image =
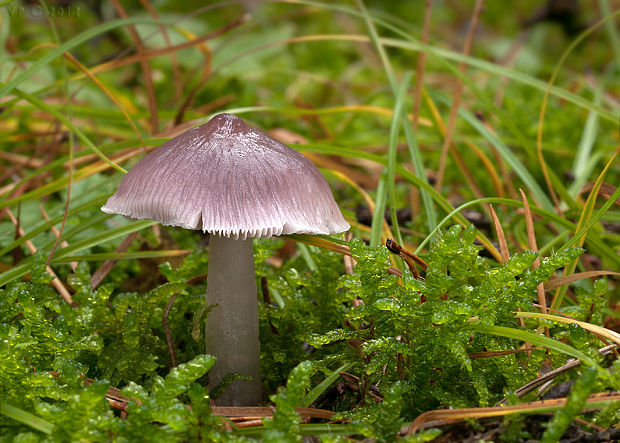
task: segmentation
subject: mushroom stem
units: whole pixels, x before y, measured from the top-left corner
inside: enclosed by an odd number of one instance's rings
[[[255,280],[252,241],[251,237],[245,240],[228,238],[211,235],[209,242],[209,259],[206,300],[209,305],[218,305],[210,311],[206,323],[206,351],[218,359],[209,373],[209,388],[213,389],[227,374],[234,372],[253,378],[250,380],[235,380],[218,399],[218,404],[228,406],[256,406],[261,399],[260,360],[257,289]]]

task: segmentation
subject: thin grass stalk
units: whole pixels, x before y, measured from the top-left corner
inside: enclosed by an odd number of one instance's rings
[[[74,170],[73,162],[74,152],[74,141],[73,134],[69,134],[68,140],[69,148],[69,159],[67,193],[63,217],[60,229],[58,234],[46,261],[46,266],[49,267],[52,258],[57,248],[61,241],[61,238],[65,228],[71,200],[71,195]],[[73,113],[68,75],[65,59],[61,57],[61,71],[64,82],[62,89],[66,99],[67,117],[70,122],[73,123]],[[51,17],[47,17],[51,26],[52,34],[57,44],[61,43],[57,30]]]
[[[498,65],[495,63],[469,56],[465,56],[460,52],[430,46],[414,39],[409,31],[401,29],[391,23],[375,17],[371,17],[373,22],[384,27],[399,36],[402,40],[394,38],[380,38],[380,43],[386,46],[425,52],[440,60],[444,59],[465,63],[470,67],[474,67],[501,77],[506,77],[544,92],[548,89],[549,84],[516,70]],[[594,106],[591,102],[576,94],[562,88],[551,86],[550,94],[580,107],[598,112],[601,117],[612,122],[617,122],[617,113],[599,106]],[[281,2],[311,5],[318,7],[324,7],[351,15],[361,17],[361,13],[353,8],[317,2],[309,0],[280,0]],[[302,37],[294,41],[338,40],[361,41],[370,41],[367,36],[353,36],[333,35],[331,36],[316,36]],[[620,14],[620,10],[612,13],[603,19],[605,23],[609,22],[614,23],[610,20]]]
[[[540,187],[528,170],[514,153],[510,149],[503,140],[493,133],[469,111],[462,108],[459,111],[460,116],[492,144],[500,153],[504,159],[524,183],[535,198],[546,210],[553,210],[554,206]],[[438,96],[442,101],[447,99]]]
[[[453,142],[451,142],[449,148],[452,155],[461,173],[464,177],[475,197],[479,199],[484,197],[482,190],[478,185],[472,173],[465,163]],[[430,97],[426,95],[427,102],[436,124],[436,126],[442,136],[446,137],[447,133],[446,127],[437,108]],[[483,207],[483,210],[487,211],[486,207]]]
[[[526,196],[522,189],[519,189],[522,197],[527,232],[528,246],[530,250],[538,252],[535,232],[532,214],[527,197]],[[539,305],[542,313],[547,314],[547,305],[544,287],[544,283],[541,282],[536,288]],[[540,255],[539,253],[532,265],[534,270],[540,266]],[[544,332],[547,337],[550,336],[548,327],[544,326]]]
[[[597,212],[593,214],[600,187],[609,169],[615,162],[616,158],[620,152],[620,147],[619,147],[598,177],[582,211],[579,221],[578,221],[575,234],[571,240],[566,243],[562,249],[575,245],[581,247],[584,243],[589,229],[611,206],[620,196],[620,187],[618,187],[614,193],[603,205]],[[559,287],[555,294],[550,307],[557,310],[561,305],[566,291],[566,287]],[[573,273],[577,264],[577,260],[564,268],[563,275],[565,276]]]
[[[100,159],[111,167],[123,173],[127,171],[112,161],[99,150],[84,133],[59,111],[44,102],[38,98],[26,92],[16,88],[11,91],[16,95],[30,102],[34,105],[54,116],[78,136],[86,146],[96,154]]]
[[[77,35],[51,51],[30,65],[20,74],[16,76],[6,83],[0,85],[0,97],[3,97],[10,93],[24,81],[35,73],[38,72],[45,66],[55,59],[61,56],[65,53],[97,36],[118,28],[129,25],[138,24],[147,24],[158,25],[163,23],[156,20],[144,18],[131,18],[129,19],[120,19],[114,20],[97,25]]]
[[[399,244],[403,244],[403,242],[398,223],[396,203],[395,178],[395,171],[397,159],[397,145],[402,113],[404,107],[404,103],[407,93],[407,88],[413,76],[413,72],[407,71],[404,75],[398,90],[396,97],[396,101],[394,109],[394,117],[391,124],[390,131],[388,149],[387,178],[392,227]]]
[[[591,158],[593,145],[595,144],[598,128],[598,114],[590,110],[587,118],[575,156],[572,168],[572,172],[575,178],[573,182],[570,186],[568,192],[573,198],[577,199],[579,190],[586,181],[590,175],[593,165],[587,161]],[[604,90],[604,85],[601,84],[594,92],[594,101],[597,105],[601,103]]]
[[[618,29],[611,20],[605,20],[605,29],[608,35],[611,45],[613,49],[616,68],[616,73],[620,72],[620,38],[618,34]],[[603,16],[612,17],[612,11],[609,0],[599,0],[600,8]]]
[[[375,211],[375,203],[371,196],[357,183],[350,178],[346,175],[338,171],[334,170],[329,170],[329,173],[335,176],[339,180],[346,183],[356,190],[362,197],[366,203],[366,204],[373,215]],[[389,226],[384,219],[383,228],[383,237],[388,238],[394,237]],[[352,221],[351,224],[355,224]]]
[[[155,90],[152,77],[149,60],[143,56],[146,51],[145,46],[134,25],[128,25],[127,28],[133,40],[138,53],[143,76],[144,84],[146,92],[151,125],[150,132],[155,133],[159,132],[159,120],[157,108],[157,104]],[[110,0],[118,15],[122,18],[129,18],[124,8],[118,0]]]
[[[409,153],[413,164],[415,173],[420,179],[422,181],[428,185],[428,181],[421,153],[415,131],[412,126],[405,117],[403,120],[403,125]],[[429,232],[437,225],[437,213],[434,206],[432,197],[428,191],[424,189],[420,189],[420,192],[425,210],[427,228]]]
[[[180,102],[182,98],[182,88],[183,82],[182,82],[180,66],[179,65],[176,52],[172,52],[170,55],[173,77],[174,95],[176,102]],[[144,9],[150,14],[153,19],[160,20],[157,10],[152,6],[148,0],[139,0]],[[159,28],[163,39],[167,46],[172,46],[170,38],[165,26],[161,25]]]
[[[603,368],[592,358],[575,348],[558,340],[553,339],[540,334],[524,330],[499,326],[488,326],[477,323],[472,323],[468,326],[472,331],[484,333],[528,342],[538,346],[542,346],[573,357],[578,359],[589,366],[595,367],[602,372]]]
[[[499,76],[503,76],[542,91],[546,91],[549,84],[521,72],[497,65],[497,64],[445,49],[424,45],[414,40],[404,31],[378,19],[372,19],[376,22],[402,36],[405,40],[384,37],[380,38],[381,44],[390,47],[416,51],[423,51],[434,56],[439,60],[443,59],[466,63],[468,66],[477,68]],[[361,35],[329,34],[331,35],[315,35],[290,38],[255,47],[248,50],[219,66],[214,72],[230,64],[244,56],[254,54],[258,51],[277,46],[305,42],[314,42],[330,40],[335,41],[370,42],[370,37]],[[596,106],[586,99],[563,88],[552,86],[549,91],[551,95],[588,110],[594,110],[604,119],[615,122],[617,118],[616,113],[601,106]],[[149,51],[143,55],[149,58],[165,55],[192,46],[220,35],[223,31],[219,30],[191,41],[170,47]],[[140,61],[138,56],[129,56],[121,60],[105,63],[91,69],[94,74],[124,66]],[[35,96],[56,87],[57,81],[34,92]],[[19,100],[14,98],[6,101],[4,105],[8,106]],[[82,79],[84,74],[75,74],[70,80]],[[361,15],[352,10],[347,10],[351,15]],[[612,18],[619,15],[620,11],[612,14]],[[298,1],[303,4],[312,2]],[[0,88],[0,92],[7,90],[4,88]],[[137,23],[143,23],[139,19]]]
[[[190,107],[199,90],[203,88],[207,81],[212,77],[215,72],[211,66],[212,55],[211,51],[207,46],[205,56],[207,63],[205,63],[205,68],[197,85],[190,90],[181,104],[174,118],[174,124],[178,125],[183,121],[186,110]],[[214,34],[217,35],[221,35],[245,23],[250,18],[248,14],[245,14],[230,23],[217,30]],[[219,66],[220,68],[237,60],[240,57],[236,56]]]
[[[55,217],[40,225],[30,231],[23,236],[9,244],[0,250],[0,256],[2,256],[25,243],[25,241],[33,238],[39,234],[53,228],[55,224],[61,222],[64,215],[64,210],[63,214]],[[89,209],[100,206],[104,203],[105,199],[100,197],[72,209],[69,212],[69,216],[72,216]]]
[[[50,264],[46,264],[45,267],[46,271],[49,275],[53,277],[51,284],[61,296],[67,303],[72,304],[72,298],[69,292],[62,282],[57,276],[49,265]],[[19,228],[19,223],[9,208],[8,208],[7,213],[11,222],[16,228],[19,236],[24,236],[24,231],[20,226]],[[26,240],[25,243],[31,254],[35,254],[37,251],[37,249],[30,240]],[[29,268],[26,267],[26,273]]]
[[[101,264],[91,276],[90,283],[91,286],[94,290],[109,273],[113,268],[117,261],[112,259],[107,259]],[[137,232],[133,232],[126,236],[114,252],[117,253],[125,253],[126,251],[134,241],[138,234]]]
[[[418,120],[422,94],[422,90],[426,61],[426,52],[422,51],[418,55],[416,71],[416,77],[413,96],[414,101],[413,106],[413,128],[416,132],[418,125]],[[433,2],[433,0],[426,0],[425,5],[425,10],[421,40],[424,45],[428,44],[430,29],[430,25]]]
[[[51,225],[50,229],[54,235],[60,242],[60,246],[64,248],[70,245],[64,240],[61,241],[59,240],[63,233],[57,229],[54,225]],[[49,217],[43,206],[44,205],[39,205],[39,209],[42,216],[46,222],[51,221]],[[73,271],[75,272],[78,266],[78,262],[72,261],[70,264]],[[63,222],[67,218],[66,216],[67,210],[63,214]]]
[[[560,70],[568,56],[573,50],[578,45],[595,30],[602,26],[616,16],[620,14],[620,9],[613,14],[608,15],[594,24],[577,36],[561,56],[549,80],[541,105],[541,109],[539,115],[537,137],[537,153],[543,174],[557,211],[561,211],[560,204],[557,198],[555,191],[550,179],[548,169],[543,155],[542,146],[543,129],[544,125],[544,119],[551,88]]]
[[[441,151],[439,167],[436,178],[435,189],[440,192],[443,184],[443,180],[447,159],[448,151],[451,145],[453,133],[456,121],[457,112],[460,106],[463,88],[463,84],[459,77],[456,84],[445,135]],[[476,0],[471,22],[462,53],[467,56],[471,51],[473,40],[481,12],[484,4],[484,0]],[[460,73],[464,74],[467,67],[465,63],[461,63],[459,66]]]
[[[84,240],[76,242],[56,253],[53,262],[62,258],[71,256],[74,252],[93,247],[97,245],[145,228],[157,223],[149,220],[144,220],[131,223],[122,227],[105,231],[100,234],[94,235]],[[32,261],[32,256],[13,268],[0,274],[0,286],[19,278],[29,272]],[[77,260],[72,256],[70,260]],[[95,219],[97,223],[100,221]]]
[[[131,126],[138,138],[142,140],[142,135],[135,123],[124,106],[111,91],[108,90],[103,84],[87,67],[82,64],[73,56],[69,53],[65,53],[64,56],[74,64],[79,69],[86,74],[89,79],[110,99],[123,115]]]
[[[414,100],[412,116],[413,114],[412,131],[409,127],[407,121],[403,121],[404,128],[408,146],[415,172],[421,179],[426,179],[426,173],[417,141],[416,134],[419,122],[419,113],[422,95],[422,89],[424,77],[426,60],[426,52],[422,51],[418,55],[416,70],[416,76],[413,97]],[[429,232],[436,226],[436,215],[433,204],[432,199],[428,193],[421,191],[421,195],[426,212],[427,228]],[[431,15],[432,12],[433,0],[426,0],[422,34],[421,38],[422,44],[427,44],[429,39]],[[417,201],[418,189],[413,187],[411,189],[412,203]],[[412,211],[415,211],[417,205],[412,204]]]
[[[375,204],[375,210],[372,219],[371,230],[370,247],[378,247],[382,242],[382,228],[386,218],[384,217],[387,194],[387,183],[388,179],[387,174],[387,168],[381,175],[377,188]]]
[[[505,234],[500,221],[494,209],[492,204],[489,205],[497,237],[500,249],[501,257],[500,263],[505,263],[509,261],[510,255],[506,238]]]
[[[370,37],[370,39],[378,53],[393,93],[398,101],[399,94],[398,83],[393,73],[393,69],[379,37],[371,17],[366,9],[362,0],[357,0],[358,6],[365,21]],[[417,175],[428,184],[422,158],[413,128],[405,121],[404,126],[408,147],[414,166]],[[436,223],[436,213],[430,196],[422,189],[422,196],[426,211],[428,230],[432,229]],[[404,108],[400,112],[405,114],[404,119],[407,118]],[[413,120],[417,121],[416,115]],[[398,229],[395,230],[400,235]],[[395,216],[392,216],[393,221]],[[400,243],[403,243],[401,238]]]

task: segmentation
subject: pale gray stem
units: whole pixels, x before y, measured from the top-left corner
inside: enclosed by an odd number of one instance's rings
[[[206,351],[218,359],[209,373],[209,388],[213,389],[227,374],[234,372],[252,377],[252,380],[238,380],[233,382],[217,401],[217,405],[232,406],[258,406],[261,395],[257,289],[255,280],[252,241],[251,237],[245,240],[228,238],[211,235],[209,242],[209,260],[206,297],[208,305],[218,304],[215,308],[209,312],[206,323]]]

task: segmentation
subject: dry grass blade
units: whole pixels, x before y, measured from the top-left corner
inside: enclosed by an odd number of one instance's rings
[[[524,215],[527,229],[528,245],[530,250],[538,252],[532,214],[527,197],[522,189],[519,190],[521,194],[524,206]],[[544,288],[544,284],[540,283],[537,287],[537,292],[539,304],[541,305],[541,310],[545,315],[547,312],[547,306]],[[537,257],[533,264],[534,269],[538,268],[541,259]],[[545,334],[549,336],[548,328],[545,327]]]
[[[180,107],[174,119],[175,126],[179,124],[183,121],[185,112],[191,105],[198,91],[203,88],[206,83],[213,73],[211,69],[211,55],[210,50],[206,55],[208,63],[205,66],[209,68],[204,70],[198,83],[187,95]],[[221,35],[238,26],[244,23],[250,19],[249,14],[244,14],[244,15],[225,26],[224,26],[217,31],[217,35]]]
[[[73,304],[72,298],[69,292],[64,285],[56,275],[49,265],[46,265],[46,272],[55,278],[51,281],[51,285],[55,288],[65,301],[71,305]],[[19,236],[24,236],[25,232],[19,226],[18,220],[15,217],[12,212],[9,208],[5,208],[8,215],[12,223],[18,230]],[[36,248],[30,240],[27,240],[25,243],[27,247],[33,255],[37,252]]]
[[[450,152],[454,158],[460,171],[463,175],[475,196],[478,199],[484,198],[483,192],[477,184],[473,174],[460,155],[452,141],[449,145]],[[424,96],[427,104],[430,110],[437,127],[443,136],[447,138],[447,130],[440,113],[430,96],[424,91]]]
[[[544,291],[550,291],[577,281],[588,278],[591,278],[604,275],[613,275],[620,276],[620,273],[611,271],[600,270],[598,271],[590,271],[566,275],[559,277],[544,283]]]
[[[170,355],[171,357],[172,366],[175,367],[178,365],[176,351],[174,344],[174,341],[171,334],[168,322],[168,316],[174,302],[178,296],[178,293],[174,293],[171,297],[167,305],[162,318],[162,322]]]
[[[225,417],[237,421],[253,420],[272,417],[275,409],[271,407],[235,407],[215,406],[211,408],[214,415]],[[303,418],[331,419],[335,413],[329,410],[310,408],[296,408],[295,411]]]
[[[603,170],[598,176],[581,212],[579,220],[575,229],[576,236],[590,221],[594,212],[595,206],[600,189],[607,173],[615,163],[616,159],[620,153],[620,147],[619,145]],[[552,300],[551,307],[556,309],[561,307],[565,291],[561,288],[558,288]],[[574,237],[571,241],[577,240],[575,246],[582,247],[585,242],[587,234],[587,230],[585,230],[582,235]],[[564,268],[563,275],[566,276],[572,274],[576,268],[577,260]]]
[[[327,239],[306,234],[288,234],[290,235],[282,236],[299,242],[325,249],[345,255],[351,256],[351,252],[349,247],[345,245],[331,241]]]
[[[117,261],[118,260],[107,260],[92,274],[91,278],[90,283],[93,289],[95,289],[113,268]],[[115,252],[125,252],[138,235],[138,232],[133,232],[126,237],[116,249]]]
[[[356,265],[357,263],[353,257],[348,255],[344,255],[343,260],[346,274],[353,274],[353,269]],[[351,233],[347,233],[345,237],[346,240],[349,241],[353,238],[353,234]]]
[[[502,261],[502,263],[508,262],[510,255],[508,247],[507,240],[499,219],[492,205],[489,205],[491,214],[499,244]]]
[[[472,359],[499,357],[519,353],[525,352],[529,352],[535,349],[543,349],[541,348],[528,348],[526,349],[520,349],[501,351],[495,351],[477,352],[468,354],[468,358]]]
[[[37,169],[42,167],[46,164],[42,160],[10,152],[0,151],[0,159],[8,160],[16,165],[20,165],[29,168]],[[49,135],[48,133],[43,135]]]
[[[272,418],[276,408],[267,406],[263,407],[255,407],[251,406],[245,407],[212,406],[211,411],[214,415],[226,418],[235,423],[238,427],[261,426],[263,418]],[[129,402],[134,401],[141,405],[140,401],[134,398],[124,396],[119,388],[110,387],[105,395],[106,399],[112,408],[120,411],[127,412]],[[300,407],[294,410],[303,418],[310,418],[328,420],[332,419],[335,412],[323,409],[309,408]],[[92,384],[93,380],[85,377],[84,382],[86,386]],[[51,375],[57,378],[57,373],[52,372]],[[192,409],[187,404],[186,409]],[[245,421],[245,426],[239,426]],[[251,424],[247,422],[256,422]]]
[[[180,67],[178,61],[176,52],[172,52],[170,55],[173,77],[173,82],[175,94],[175,98],[178,103],[182,98],[182,81]],[[154,7],[150,4],[148,0],[140,0],[141,5],[143,6],[154,19],[159,20],[159,15]],[[163,38],[167,46],[172,46],[168,32],[164,26],[160,26],[160,30]]]
[[[207,41],[215,38],[228,31],[231,25],[228,25],[215,31],[179,44],[162,48],[149,50],[140,55],[133,55],[103,63],[92,68],[89,72],[96,74],[112,70],[138,62],[142,60],[171,54],[184,49],[202,45]],[[77,80],[83,77],[80,75],[69,78],[72,80]],[[232,23],[236,26],[240,23],[234,22]]]
[[[527,318],[534,318],[560,322],[570,324],[576,324],[585,329],[597,335],[608,339],[619,345],[620,345],[620,333],[611,330],[600,326],[566,317],[548,314],[525,312],[518,312],[516,317]]]
[[[159,120],[155,91],[148,58],[144,56],[146,50],[143,42],[134,25],[129,25],[128,29],[133,39],[138,52],[138,56],[143,72],[143,78],[147,95],[148,105],[151,121],[151,133],[155,133],[159,132]],[[124,8],[118,0],[110,0],[119,16],[122,18],[129,18]]]
[[[611,198],[611,196],[617,191],[617,187],[607,183],[602,182],[600,186],[597,191],[599,195],[607,199]],[[587,193],[591,191],[597,187],[596,182],[588,182],[579,190],[579,194]],[[616,199],[614,203],[618,206],[620,206],[620,198]]]
[[[369,113],[383,116],[389,119],[393,118],[394,109],[373,105],[369,105],[358,104],[354,105],[349,105],[331,106],[318,109],[309,109],[299,108],[295,111],[301,115],[324,114],[330,114],[346,112],[357,113]],[[417,121],[419,125],[431,127],[433,124],[429,119],[418,117]],[[407,120],[413,122],[414,118],[412,114],[407,114]],[[377,151],[383,151],[385,147],[381,146]],[[296,40],[300,40],[301,38],[291,39],[288,41]]]
[[[510,255],[508,247],[507,240],[499,219],[491,203],[489,206],[491,214],[499,244],[502,259],[502,263],[508,262]],[[525,328],[525,323],[523,319],[519,319],[520,326]],[[531,347],[527,343],[525,346],[527,351]]]
[[[142,139],[141,133],[130,116],[128,112],[118,98],[105,87],[96,77],[94,73],[81,63],[72,55],[69,53],[64,53],[65,57],[85,74],[114,104],[121,112],[136,134],[138,138]]]
[[[556,409],[565,405],[567,401],[566,397],[557,399],[545,400],[532,402],[521,405],[492,407],[472,408],[445,410],[437,410],[425,412],[416,418],[409,426],[407,432],[408,436],[422,429],[430,427],[456,423],[468,419],[479,419],[504,416],[506,415],[520,413],[541,413]],[[586,402],[585,409],[600,409],[602,405],[616,401],[620,401],[620,393],[606,393],[602,394],[596,394],[589,397]]]
[[[497,196],[502,198],[505,197],[505,193],[502,181],[493,163],[483,151],[475,144],[469,140],[465,140],[465,144],[471,149],[480,160],[488,173],[490,178],[493,183],[493,186]]]
[[[517,200],[518,198],[510,172],[509,172],[504,159],[499,151],[495,145],[491,144],[490,146],[493,156],[495,165],[498,165],[499,171],[501,175],[502,181],[503,186],[506,186],[511,199]],[[486,119],[483,119],[484,126],[493,134],[496,134],[496,131]]]
[[[355,190],[359,192],[364,199],[370,211],[371,215],[374,214],[375,208],[375,202],[372,198],[359,184],[354,181],[348,176],[336,170],[330,171],[338,178],[344,182],[352,186]],[[394,236],[388,224],[384,218],[383,227],[383,235],[386,239]]]
[[[353,186],[353,183],[359,184],[358,186],[361,190],[363,186],[368,188],[372,188],[376,187],[376,182],[363,172],[350,167],[341,161],[336,161],[316,153],[307,152],[303,155],[308,158],[320,168],[328,169],[338,173],[337,176],[345,181],[342,177],[346,177],[351,181],[347,182]],[[288,143],[283,141],[286,145]]]
[[[538,378],[528,383],[515,391],[515,395],[519,398],[547,383],[568,371],[581,365],[581,361],[577,359],[570,359],[565,365],[545,373]],[[614,351],[615,351],[616,345],[610,345],[598,350],[601,355],[606,355]],[[506,397],[499,402],[494,406],[499,406],[508,402],[508,398]]]
[[[42,205],[39,205],[39,209],[41,213],[42,216],[46,222],[49,222],[49,217]],[[52,232],[57,239],[60,239],[61,235],[60,231],[54,226],[52,226],[51,229]],[[76,271],[78,264],[75,260],[69,263],[71,267],[74,272]],[[61,241],[60,243],[61,247],[66,248],[69,244],[65,241]]]
[[[457,112],[460,105],[462,95],[463,83],[460,77],[457,81],[451,109],[441,152],[439,171],[438,169],[435,189],[440,191],[443,183],[443,179],[447,158],[448,150],[452,142],[452,137],[456,120]],[[476,0],[472,17],[472,21],[466,39],[462,53],[466,56],[470,53],[479,18],[484,4],[484,0]],[[460,73],[464,74],[466,70],[466,64],[462,62],[459,66]]]
[[[426,51],[419,51],[416,72],[416,77],[414,89],[413,120],[413,126],[414,130],[417,130],[418,124],[418,118],[422,95],[422,88],[425,68],[426,60]],[[421,41],[423,44],[427,44],[429,39],[431,15],[432,10],[433,0],[426,0],[424,20]]]

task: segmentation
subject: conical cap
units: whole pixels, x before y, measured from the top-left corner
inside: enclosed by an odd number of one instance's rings
[[[150,219],[168,225],[201,230],[217,235],[236,238],[259,237],[296,233],[319,234],[331,234],[344,231],[350,227],[343,217],[324,178],[314,164],[301,154],[264,133],[247,125],[238,117],[228,114],[221,114],[212,118],[208,123],[190,130],[172,139],[144,157],[123,178],[118,189],[102,208],[103,212],[123,215],[135,219]]]

